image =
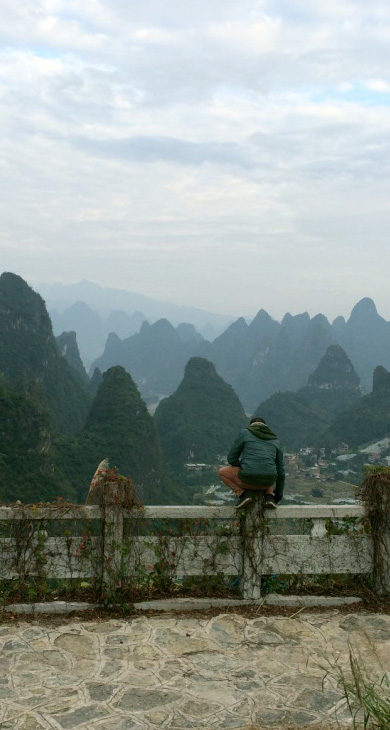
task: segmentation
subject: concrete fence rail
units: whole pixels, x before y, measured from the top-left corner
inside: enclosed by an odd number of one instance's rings
[[[360,505],[336,506],[317,505],[303,506],[283,506],[274,511],[265,511],[255,499],[253,506],[240,516],[231,507],[215,506],[152,506],[130,511],[114,504],[99,506],[66,505],[0,506],[0,580],[16,580],[23,576],[41,576],[50,579],[100,579],[106,583],[118,586],[141,571],[166,570],[173,576],[227,575],[239,576],[242,596],[255,599],[261,597],[261,575],[333,574],[386,574],[380,585],[390,585],[390,559],[375,566],[373,538],[364,526],[365,510]],[[305,527],[300,533],[296,526],[301,524]]]

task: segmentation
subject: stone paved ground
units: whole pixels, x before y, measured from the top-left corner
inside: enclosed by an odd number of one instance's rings
[[[0,730],[127,730],[245,728],[254,723],[263,728],[284,728],[295,726],[337,727],[336,718],[343,725],[350,726],[350,719],[336,681],[329,676],[325,678],[327,662],[338,655],[340,665],[348,666],[348,640],[359,649],[367,666],[382,667],[380,673],[390,669],[390,616],[363,612],[346,614],[334,610],[320,613],[299,612],[289,618],[281,616],[253,617],[229,613],[211,617],[164,615],[147,615],[102,621],[86,621],[65,617],[54,622],[36,619],[32,623],[22,619],[10,620],[0,625]]]

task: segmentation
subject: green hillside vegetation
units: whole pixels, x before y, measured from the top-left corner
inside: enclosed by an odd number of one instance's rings
[[[11,273],[3,273],[0,277],[0,371],[12,385],[23,391],[28,390],[31,381],[39,391],[38,396],[50,414],[51,426],[56,432],[76,433],[84,424],[90,401],[89,397],[78,381],[67,362],[60,354],[52,330],[51,322],[43,301],[39,295],[31,289],[21,277]]]
[[[315,446],[319,444],[321,432],[331,423],[328,414],[320,409],[310,404],[298,394],[286,391],[274,394],[260,405],[256,410],[255,415],[263,417],[272,430],[275,431],[283,447],[288,451],[296,451],[303,446]]]
[[[177,467],[188,462],[213,463],[225,457],[239,429],[249,423],[244,410],[232,387],[225,382],[216,372],[214,365],[204,358],[194,357],[188,361],[182,381],[174,394],[160,402],[155,413],[155,420],[163,451],[168,463]]]
[[[146,503],[165,504],[177,501],[179,494],[169,479],[162,455],[154,422],[147,409],[131,376],[119,365],[106,371],[91,407],[86,423],[79,437],[72,442],[68,440],[62,440],[59,444],[62,468],[67,471],[77,493],[79,501],[84,502],[87,494],[89,485],[97,466],[106,457],[112,467],[116,466],[120,473],[132,479],[142,500]]]
[[[380,439],[390,434],[390,373],[382,367],[377,367],[374,373],[373,390],[370,394],[363,396],[352,406],[336,417],[324,434],[324,444],[333,445],[345,441],[351,448]]]
[[[50,420],[47,412],[43,410],[37,399],[31,395],[15,390],[8,385],[4,377],[0,375],[0,501],[5,503],[19,500],[23,502],[50,501],[61,495],[69,499],[74,498],[74,493],[66,479],[58,470],[56,462],[56,452],[52,443],[49,426]]]

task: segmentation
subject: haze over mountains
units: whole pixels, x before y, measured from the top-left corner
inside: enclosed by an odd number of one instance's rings
[[[279,323],[263,309],[249,322],[243,316],[229,323],[227,317],[159,302],[134,293],[102,288],[87,281],[72,286],[45,285],[42,290],[49,298],[48,304],[55,334],[60,335],[64,331],[75,331],[80,352],[91,375],[97,366],[101,371],[120,364],[131,373],[144,397],[151,400],[170,395],[177,387],[183,375],[186,363],[191,356],[203,357],[213,362],[217,371],[236,391],[247,412],[252,412],[259,403],[278,391],[296,391],[303,387],[330,345],[337,344],[343,348],[353,364],[361,383],[362,393],[371,391],[373,374],[376,365],[390,368],[390,323],[379,315],[372,299],[364,298],[355,305],[348,320],[340,316],[331,323],[322,313],[311,318],[307,312],[296,315],[287,313]],[[68,308],[63,311],[53,309],[54,305]],[[85,300],[71,301],[76,296]]]
[[[364,299],[355,306],[347,323],[339,320],[331,325],[322,314],[311,318],[306,314],[294,316],[287,314],[279,324],[262,309],[250,324],[240,317],[212,342],[206,340],[188,325],[185,331],[182,325],[175,328],[165,319],[150,325],[143,323],[140,332],[122,340],[113,333],[108,337],[103,355],[94,362],[91,368],[98,367],[103,370],[119,363],[132,374],[145,398],[158,400],[161,395],[170,395],[178,385],[183,375],[186,362],[193,356],[203,357],[213,362],[219,375],[234,388],[247,412],[252,412],[262,400],[279,391],[297,391],[304,386],[330,345],[337,344],[342,347],[353,364],[361,384],[362,392],[370,392],[374,369],[379,364],[386,368],[390,367],[390,324],[378,315],[372,300]]]
[[[111,333],[91,378],[81,360],[75,331],[65,331],[55,338],[44,300],[18,275],[4,272],[0,277],[0,500],[34,501],[62,496],[83,501],[96,464],[105,457],[135,481],[146,503],[184,503],[190,498],[180,481],[184,463],[191,459],[209,462],[213,468],[222,462],[236,431],[246,422],[245,410],[263,415],[290,451],[309,445],[330,449],[345,441],[354,448],[390,435],[390,324],[379,316],[371,299],[360,300],[347,322],[338,317],[331,325],[323,315],[286,315],[279,324],[262,309],[250,324],[240,317],[212,342],[204,339],[192,323],[173,324],[163,318],[151,324],[144,320],[139,332],[123,339]],[[145,397],[160,401],[153,419],[146,406]]]
[[[152,323],[162,318],[167,318],[174,326],[184,322],[191,322],[204,337],[212,339],[224,330],[233,317],[209,312],[192,307],[181,306],[151,298],[138,293],[102,287],[87,280],[84,280],[72,285],[52,284],[41,284],[36,287],[46,302],[53,324],[54,334],[60,334],[64,331],[74,330],[77,334],[80,352],[87,367],[102,353],[108,335],[113,331],[121,338],[127,337],[137,332],[145,319]]]

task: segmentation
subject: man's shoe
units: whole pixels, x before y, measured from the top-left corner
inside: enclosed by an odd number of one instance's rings
[[[245,490],[236,501],[234,506],[236,510],[240,509],[249,504],[252,500],[252,498],[249,491]]]
[[[264,498],[264,507],[267,508],[272,509],[276,509],[277,505],[276,504],[275,498],[273,494],[266,494]]]

